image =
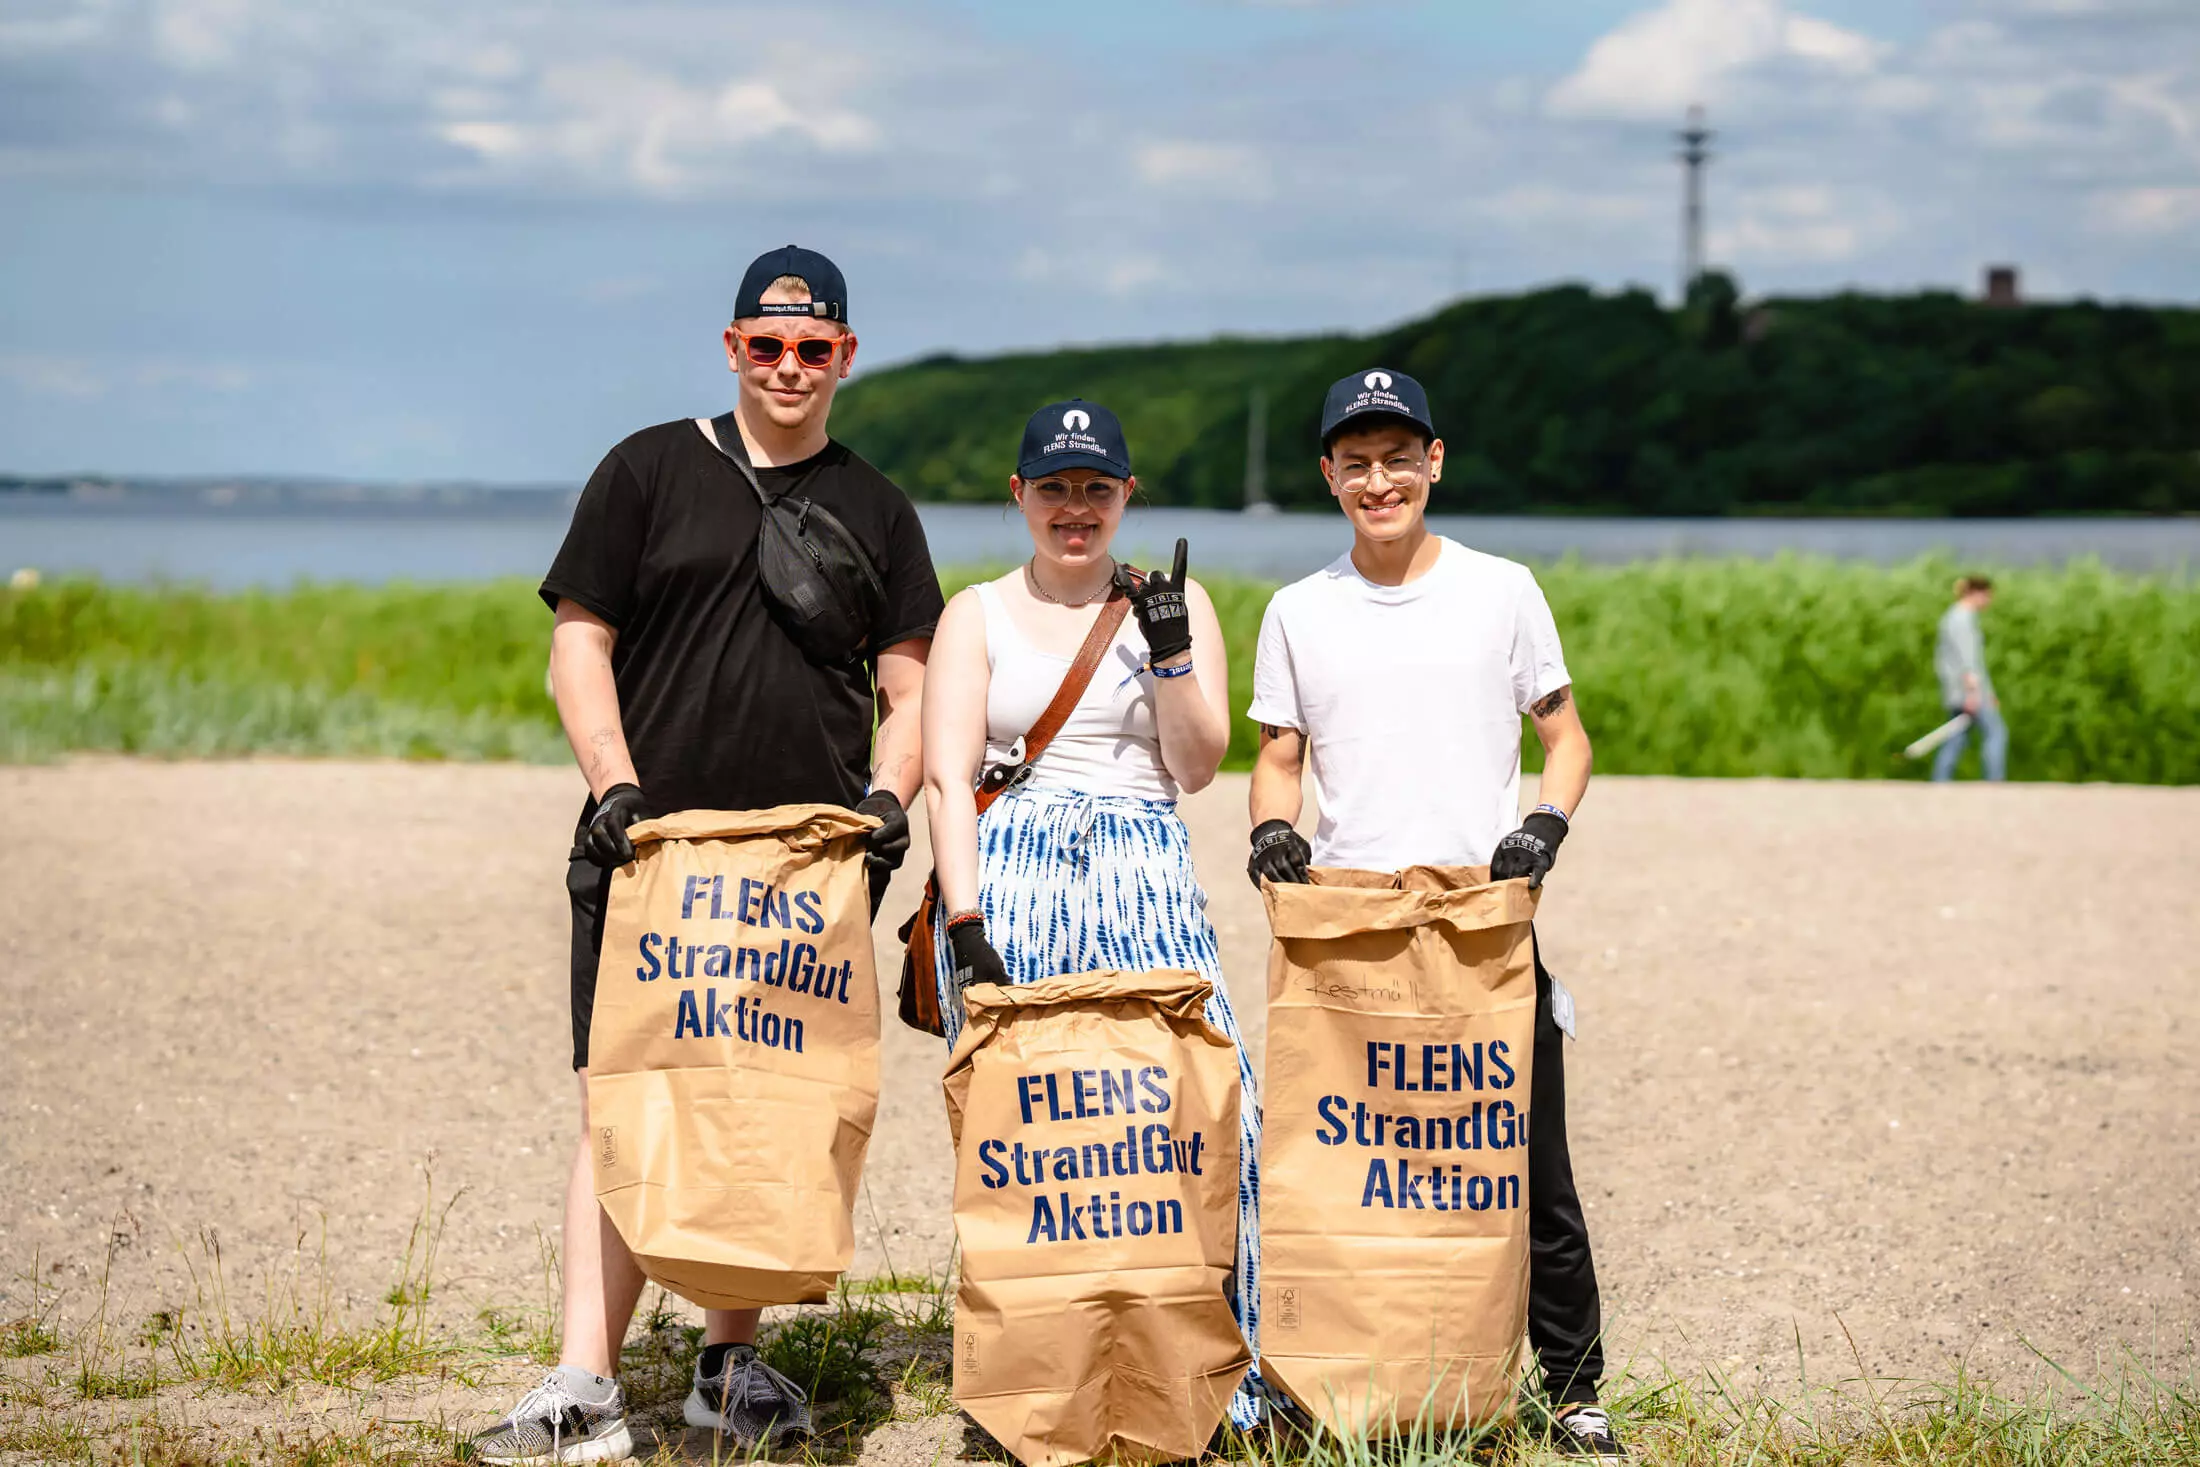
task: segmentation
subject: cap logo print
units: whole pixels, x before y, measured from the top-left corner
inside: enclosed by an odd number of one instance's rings
[[[1378,370],[1368,372],[1363,379],[1364,386],[1372,390],[1387,391],[1393,386],[1393,378],[1388,372]]]
[[[1063,427],[1068,431],[1077,432],[1086,430],[1090,424],[1090,415],[1082,409],[1072,409],[1064,413],[1062,420]]]

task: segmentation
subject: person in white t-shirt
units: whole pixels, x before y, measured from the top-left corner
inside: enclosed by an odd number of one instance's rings
[[[1250,793],[1253,881],[1306,881],[1309,865],[1393,871],[1412,865],[1490,866],[1493,881],[1521,877],[1538,887],[1551,869],[1591,775],[1591,743],[1577,713],[1554,619],[1529,569],[1430,533],[1423,514],[1445,456],[1420,385],[1405,374],[1377,367],[1338,381],[1324,403],[1322,472],[1354,530],[1352,549],[1317,573],[1278,590],[1266,610],[1258,644],[1251,717],[1263,727]],[[1626,1456],[1596,1398],[1603,1366],[1600,1297],[1565,1138],[1562,1034],[1553,1012],[1553,984],[1538,955],[1529,1176],[1531,1271],[1528,1326],[1556,1423],[1552,1443],[1563,1455],[1618,1461]],[[1518,821],[1521,715],[1531,717],[1546,754],[1537,807]],[[1311,845],[1298,832],[1302,771],[1310,765],[1320,814]]]

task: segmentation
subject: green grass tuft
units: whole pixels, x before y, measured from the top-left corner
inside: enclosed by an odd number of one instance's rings
[[[195,1305],[169,1334],[167,1351],[185,1378],[230,1389],[257,1388],[280,1391],[305,1382],[348,1387],[413,1375],[463,1373],[463,1347],[431,1330],[429,1322],[436,1254],[453,1199],[437,1210],[431,1180],[379,1320],[366,1324],[346,1318],[334,1305],[326,1262],[325,1226],[311,1283],[302,1278],[307,1236],[299,1234],[289,1277],[271,1278],[259,1310],[241,1314],[230,1296],[219,1239],[211,1230],[201,1230],[198,1257],[185,1256],[194,1282]]]
[[[51,1354],[60,1348],[62,1339],[53,1322],[60,1302],[59,1291],[45,1288],[40,1272],[42,1257],[35,1249],[31,1264],[24,1276],[29,1292],[29,1310],[20,1316],[0,1322],[0,1359],[12,1359]]]
[[[49,1354],[59,1350],[62,1339],[45,1318],[26,1316],[0,1323],[0,1358],[17,1358]]]

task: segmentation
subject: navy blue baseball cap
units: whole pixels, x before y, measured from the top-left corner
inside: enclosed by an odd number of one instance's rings
[[[1050,405],[1036,412],[1027,423],[1018,458],[1017,476],[1028,480],[1071,469],[1090,469],[1125,480],[1133,474],[1127,443],[1117,416],[1103,406],[1078,398]]]
[[[1406,374],[1379,367],[1349,375],[1332,386],[1327,395],[1321,421],[1321,435],[1325,452],[1338,433],[1363,418],[1383,418],[1406,421],[1432,438],[1436,437],[1424,388],[1414,379]]]
[[[847,288],[841,271],[823,254],[791,244],[762,254],[751,263],[742,279],[732,319],[779,316],[809,317],[847,323]],[[773,282],[784,276],[798,277],[808,284],[812,299],[808,302],[765,303],[761,297]]]

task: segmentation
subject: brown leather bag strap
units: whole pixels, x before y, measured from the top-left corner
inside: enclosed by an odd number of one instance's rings
[[[1085,692],[1130,609],[1129,597],[1119,587],[1113,588],[1053,698],[1025,736],[1022,762],[1013,766],[1000,766],[988,771],[977,792],[977,806],[981,813],[1001,794],[1021,783],[1040,754],[1059,732]]]

